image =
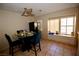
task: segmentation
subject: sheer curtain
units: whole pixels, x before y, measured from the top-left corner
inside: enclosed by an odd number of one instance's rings
[[[59,33],[59,19],[51,19],[49,20],[48,21],[48,32],[56,33],[57,30]]]

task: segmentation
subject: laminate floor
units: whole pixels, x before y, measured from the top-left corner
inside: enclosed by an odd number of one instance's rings
[[[40,56],[75,56],[76,52],[76,48],[72,46],[65,44],[60,43],[50,40],[41,40],[41,51],[39,50],[37,51],[37,55]],[[34,51],[30,50],[29,52],[27,51],[23,52],[19,50],[18,49],[15,53],[15,56],[35,56]],[[2,52],[1,51],[0,55],[7,56],[9,56],[9,52],[8,54],[9,50],[7,50]]]

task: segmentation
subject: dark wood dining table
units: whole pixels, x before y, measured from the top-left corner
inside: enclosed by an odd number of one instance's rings
[[[26,31],[22,32],[18,34],[16,34],[17,37],[21,44],[21,47],[20,47],[22,51],[24,51],[28,50],[28,51],[32,48],[31,43],[31,39],[33,38],[34,34],[34,32],[24,32]]]

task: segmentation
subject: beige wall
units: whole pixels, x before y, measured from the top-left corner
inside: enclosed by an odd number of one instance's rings
[[[7,42],[4,35],[6,33],[10,35],[10,36],[14,33],[17,31],[15,30],[24,29],[28,30],[29,29],[28,24],[28,22],[35,21],[35,18],[31,17],[26,17],[20,16],[22,15],[17,13],[4,10],[0,10],[0,50],[2,50],[8,47],[8,43]]]
[[[47,35],[48,37],[47,33],[48,29],[47,28],[47,20],[43,15],[42,17],[38,17],[37,21],[38,20],[42,20],[42,39],[47,39]]]
[[[76,16],[76,34],[75,32],[76,36],[76,40],[77,52],[78,57],[79,55],[79,5],[76,9],[76,14],[75,12]]]
[[[75,16],[76,14],[76,32],[79,32],[79,7],[78,7],[74,10],[76,11]]]

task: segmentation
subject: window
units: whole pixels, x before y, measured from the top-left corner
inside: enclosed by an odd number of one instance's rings
[[[60,34],[63,34],[63,35],[70,35],[71,33],[74,34],[74,32],[75,30],[74,29],[75,29],[75,19],[76,19],[75,16],[71,16],[69,17],[69,16],[68,17],[61,17],[61,18],[50,19],[50,20],[48,20],[48,32],[56,33],[56,31],[59,32]],[[73,33],[72,32],[73,32]]]
[[[64,17],[66,18],[62,18],[60,19],[61,23],[60,26],[60,30],[61,34],[72,34],[70,33],[74,31],[74,17]]]
[[[57,30],[59,33],[59,19],[50,19],[52,20],[48,20],[48,32],[51,32],[56,33]]]

